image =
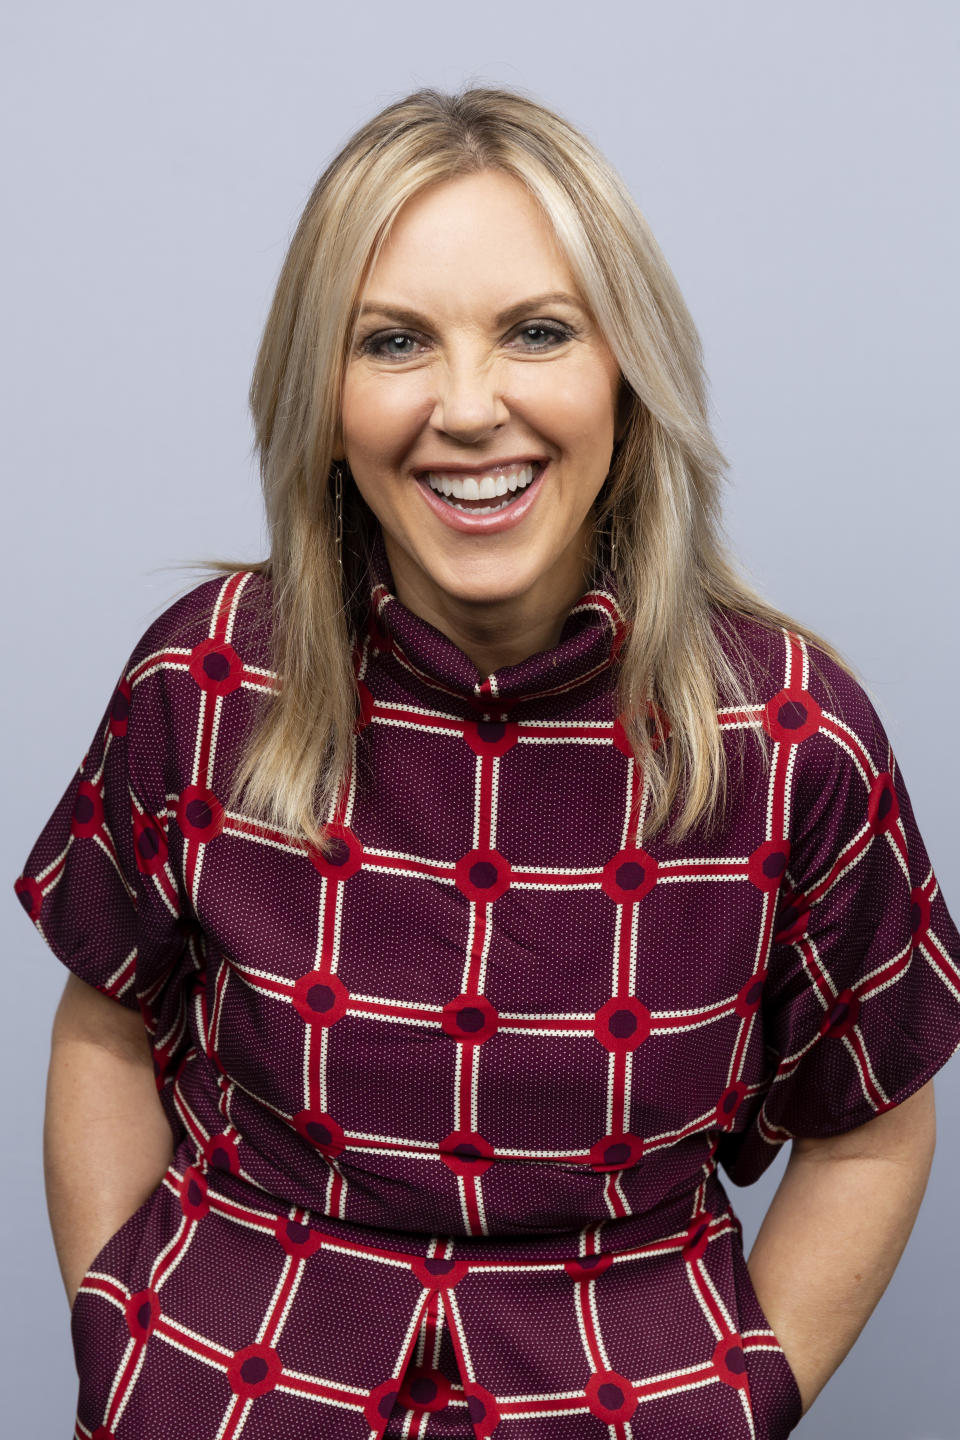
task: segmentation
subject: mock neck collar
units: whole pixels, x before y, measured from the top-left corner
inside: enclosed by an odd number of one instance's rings
[[[584,592],[567,615],[557,644],[484,676],[470,657],[448,636],[404,605],[397,597],[381,525],[377,524],[368,563],[368,625],[376,650],[389,651],[411,682],[460,699],[471,711],[506,712],[520,702],[561,694],[609,671],[616,662],[626,627],[619,607],[615,578],[607,568],[601,571],[599,585]]]

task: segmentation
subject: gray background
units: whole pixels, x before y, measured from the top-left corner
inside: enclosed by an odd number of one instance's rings
[[[6,8],[2,67],[6,215],[2,233],[6,562],[8,773],[2,868],[10,881],[82,756],[125,659],[147,623],[190,579],[176,564],[213,555],[250,559],[263,553],[263,530],[245,397],[256,346],[285,248],[308,190],[331,154],[372,112],[422,83],[456,89],[464,80],[522,86],[581,126],[623,173],[670,261],[704,338],[718,435],[732,463],[727,525],[742,564],[774,602],[825,633],[854,661],[880,706],[943,890],[959,918],[956,576],[957,68],[960,12],[953,3],[650,3],[316,4],[38,4]],[[42,1106],[50,1022],[65,976],[8,893],[2,912],[12,1004],[5,1023],[4,1293],[0,1319],[5,1431],[26,1438],[70,1434],[76,1392],[64,1297],[48,1229],[40,1170]],[[960,1068],[953,1062],[936,1078],[940,1142],[920,1219],[893,1280],[857,1344],[796,1433],[802,1437],[943,1440],[960,1435],[956,1396]],[[755,1188],[729,1191],[750,1243],[782,1171],[786,1153]]]

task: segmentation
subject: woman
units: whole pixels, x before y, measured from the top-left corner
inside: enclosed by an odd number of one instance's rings
[[[70,976],[55,1026],[45,1136],[50,1213],[68,1294],[80,1382],[78,1433],[104,1437],[460,1436],[783,1437],[794,1427],[860,1332],[907,1242],[935,1145],[932,1077],[960,1043],[959,944],[881,724],[862,687],[828,644],[748,589],[719,543],[718,496],[724,461],[709,430],[698,337],[669,269],[620,179],[569,124],[516,92],[473,89],[454,97],[425,89],[383,110],[331,162],[308,201],[281,274],[250,390],[272,538],[269,562],[209,579],[165,611],[137,644],[82,767],[30,855],[17,890]],[[720,1174],[751,1184],[790,1139],[790,1159],[749,1261]]]

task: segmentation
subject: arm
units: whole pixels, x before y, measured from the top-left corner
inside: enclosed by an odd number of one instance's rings
[[[787,1167],[757,1235],[747,1264],[758,1298],[796,1376],[805,1413],[852,1346],[888,1284],[909,1237],[926,1188],[936,1140],[933,1080],[900,1104],[848,1132],[826,1138],[793,1140]]]
[[[59,1264],[71,1306],[84,1273],[102,1246],[139,1207],[161,1179],[173,1154],[173,1135],[157,1094],[148,1039],[141,1016],[70,974],[53,1021],[43,1137],[44,1170],[48,1211]]]

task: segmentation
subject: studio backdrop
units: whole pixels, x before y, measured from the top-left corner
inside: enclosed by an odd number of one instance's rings
[[[946,1],[792,5],[488,3],[478,9],[436,4],[337,6],[308,3],[72,6],[53,0],[7,14],[2,64],[6,191],[3,253],[7,816],[3,834],[7,999],[3,1069],[7,1107],[0,1322],[4,1433],[35,1437],[71,1434],[76,1391],[66,1303],[48,1225],[40,1160],[50,1023],[67,974],[20,914],[12,889],[29,847],[72,774],[134,642],[163,607],[200,577],[182,563],[262,558],[266,543],[246,398],[258,338],[293,225],[318,174],[351,132],[383,105],[424,84],[454,90],[470,82],[521,88],[582,128],[622,173],[673,268],[703,338],[715,431],[731,465],[725,521],[746,573],[773,603],[825,635],[855,664],[885,723],[947,903],[960,916],[957,607],[956,535],[960,512],[956,443],[958,10]],[[954,1199],[960,1179],[960,1067],[951,1061],[936,1078],[939,1144],[925,1201],[900,1265],[860,1339],[795,1433],[820,1440],[956,1440],[956,1278],[960,1267]],[[749,1245],[784,1169],[785,1152],[754,1187],[728,1189]]]

